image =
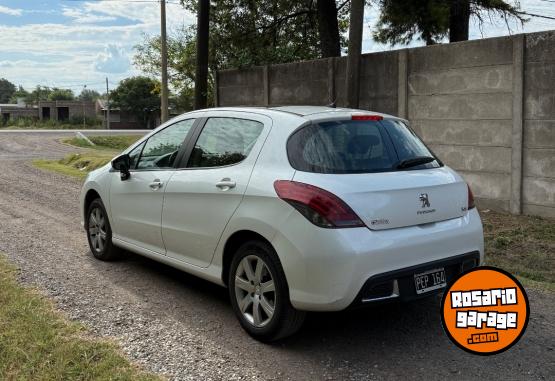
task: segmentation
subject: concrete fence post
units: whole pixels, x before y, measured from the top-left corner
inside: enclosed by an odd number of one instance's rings
[[[330,106],[335,106],[337,102],[337,99],[335,85],[335,67],[336,61],[335,57],[329,57],[328,60],[327,64],[328,68],[328,102]]]
[[[512,214],[521,214],[522,210],[522,195],[523,153],[523,127],[524,85],[524,65],[525,43],[525,36],[521,34],[513,37],[512,41],[513,49],[513,90],[512,135],[511,168],[511,189],[510,210]]]
[[[264,98],[263,101],[265,106],[269,106],[270,104],[270,94],[269,73],[269,69],[268,65],[264,65],[263,70],[263,89],[264,95],[263,93]]]
[[[398,109],[397,113],[400,118],[408,119],[408,49],[399,50],[398,57],[398,94],[397,98],[398,102]]]

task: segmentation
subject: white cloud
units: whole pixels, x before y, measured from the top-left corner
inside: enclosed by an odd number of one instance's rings
[[[13,16],[21,16],[23,11],[20,9],[11,8],[4,6],[0,5],[0,14],[5,14]]]
[[[92,24],[102,22],[114,21],[117,19],[112,16],[99,15],[92,12],[84,11],[80,9],[64,7],[62,13],[65,16],[73,19],[73,22],[79,24]]]
[[[0,61],[0,68],[10,68],[15,66],[15,62],[11,61]]]
[[[108,44],[105,48],[103,52],[99,53],[96,60],[94,64],[94,70],[105,73],[124,73],[130,69],[130,62],[129,58],[126,54],[124,49],[117,45],[113,44]]]

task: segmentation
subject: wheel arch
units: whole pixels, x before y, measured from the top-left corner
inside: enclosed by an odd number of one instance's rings
[[[83,215],[86,216],[88,208],[93,201],[98,198],[102,199],[99,193],[94,189],[89,189],[86,194],[84,199],[83,210]]]
[[[221,277],[224,284],[228,287],[228,276],[230,269],[232,260],[234,254],[242,244],[248,241],[257,240],[264,242],[273,247],[270,241],[262,235],[254,231],[250,230],[241,230],[232,234],[227,240],[225,244],[223,252],[222,265],[222,272]]]

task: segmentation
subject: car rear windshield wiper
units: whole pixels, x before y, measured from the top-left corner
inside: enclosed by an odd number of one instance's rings
[[[420,157],[416,157],[399,161],[395,167],[397,169],[403,169],[412,167],[432,162],[432,161],[437,160],[433,157],[425,156],[418,156]]]

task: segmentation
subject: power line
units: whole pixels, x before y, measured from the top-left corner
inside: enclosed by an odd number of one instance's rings
[[[542,15],[530,13],[522,11],[518,11],[517,13],[523,15],[539,18],[547,19],[551,20],[555,20],[555,17]]]

